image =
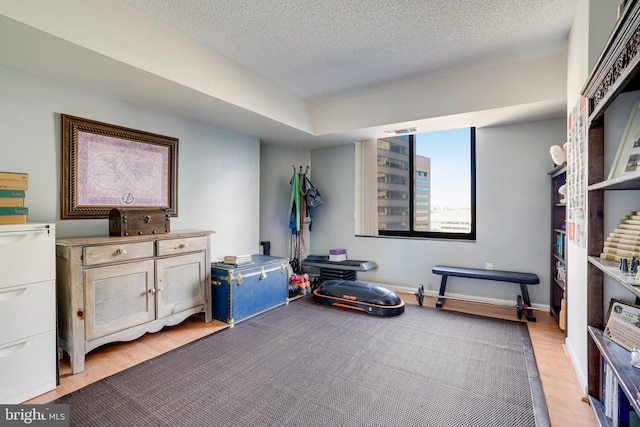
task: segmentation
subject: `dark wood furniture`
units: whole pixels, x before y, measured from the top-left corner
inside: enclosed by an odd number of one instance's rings
[[[640,381],[640,371],[629,366],[630,353],[603,336],[603,328],[606,314],[604,308],[604,286],[622,286],[632,298],[640,299],[640,289],[632,286],[618,275],[616,262],[600,260],[604,239],[605,192],[612,190],[640,190],[640,172],[631,172],[610,180],[604,180],[605,113],[614,100],[623,92],[631,92],[640,89],[640,1],[628,2],[583,90],[583,94],[589,101],[588,158],[588,204],[587,231],[588,270],[587,283],[588,363],[588,390],[590,402],[601,425],[612,425],[612,420],[604,415],[604,405],[601,399],[601,382],[602,360],[606,362],[615,376],[621,391],[628,397],[634,411],[640,414],[640,406],[636,398]],[[637,193],[628,194],[637,198]]]
[[[560,187],[566,184],[566,163],[556,167],[549,172],[551,179],[551,237],[550,280],[550,312],[559,324],[561,329],[565,329],[566,321],[566,305],[562,303],[566,298],[567,291],[566,286],[566,274],[567,270],[566,257],[566,246],[567,242],[566,223],[566,199],[559,192]]]

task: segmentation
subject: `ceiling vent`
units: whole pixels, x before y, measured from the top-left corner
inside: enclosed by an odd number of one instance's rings
[[[416,127],[408,127],[410,128],[405,128],[393,130],[388,130],[384,132],[390,136],[396,136],[400,135],[413,134],[417,133],[419,129]]]

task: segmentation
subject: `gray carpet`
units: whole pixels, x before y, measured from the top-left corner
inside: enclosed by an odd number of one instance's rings
[[[527,329],[525,324],[408,305],[404,314],[394,317],[378,317],[350,310],[320,305],[305,297],[155,358],[79,390],[56,401],[70,405],[71,425],[76,426],[365,426],[467,426],[544,427],[550,425]]]

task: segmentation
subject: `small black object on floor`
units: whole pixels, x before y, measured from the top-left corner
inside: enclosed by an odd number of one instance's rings
[[[361,281],[339,280],[329,280],[322,283],[318,288],[313,291],[313,295],[314,301],[327,305],[331,305],[353,309],[366,312],[365,313],[383,316],[393,316],[403,314],[405,304],[395,292],[384,287]]]

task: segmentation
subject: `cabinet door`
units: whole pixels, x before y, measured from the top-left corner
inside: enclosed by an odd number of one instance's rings
[[[207,265],[204,252],[194,253],[194,254],[179,256],[157,260],[157,288],[158,318],[166,317],[205,303],[205,281]]]
[[[151,321],[155,319],[155,310],[154,263],[152,259],[147,261],[136,262],[105,267],[89,269],[85,271],[85,326],[86,341],[100,337]]]

